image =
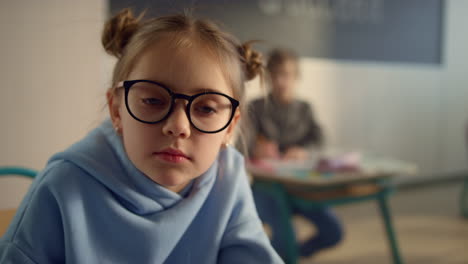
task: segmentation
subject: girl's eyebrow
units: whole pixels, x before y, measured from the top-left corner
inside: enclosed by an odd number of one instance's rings
[[[201,87],[200,88],[196,88],[196,89],[190,92],[190,94],[194,95],[195,94],[210,92],[224,93],[224,92],[218,89],[209,88],[205,87],[206,88]],[[167,84],[167,83],[153,79],[145,79],[148,80],[158,83],[171,90],[172,92],[177,93],[173,86]]]
[[[214,92],[223,93],[219,90],[210,88],[199,88],[195,90],[194,89],[194,94],[204,93],[209,92]]]
[[[192,94],[192,95],[209,92],[213,92],[222,93],[224,94],[226,92],[220,91],[222,90],[212,88],[204,87],[199,87],[201,88],[196,88],[193,90],[185,92],[188,94]],[[167,87],[172,91],[178,93],[174,88],[170,86],[165,86]]]

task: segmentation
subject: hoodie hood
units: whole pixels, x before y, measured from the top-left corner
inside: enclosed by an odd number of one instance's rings
[[[155,213],[170,208],[179,202],[184,199],[184,191],[180,194],[167,189],[153,181],[134,166],[127,156],[120,136],[114,130],[111,122],[108,118],[98,127],[92,131],[81,141],[73,145],[67,150],[52,157],[49,163],[59,160],[64,160],[73,163],[103,185],[112,192],[115,197],[128,209],[140,215]],[[217,168],[217,160],[203,175],[193,180],[185,191],[189,197],[202,190],[206,191],[212,188],[202,188],[206,185],[212,186],[214,181]]]

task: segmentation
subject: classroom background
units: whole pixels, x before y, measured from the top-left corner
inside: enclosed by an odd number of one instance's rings
[[[275,45],[289,45],[300,54],[301,75],[297,95],[313,104],[315,112],[327,135],[327,145],[343,149],[378,153],[414,163],[418,168],[418,174],[396,179],[397,191],[391,203],[402,254],[407,263],[468,263],[468,220],[461,217],[460,202],[463,182],[468,176],[468,163],[465,127],[468,121],[468,49],[467,18],[468,0],[419,1],[358,0],[362,8],[351,5],[337,11],[336,6],[347,1],[223,1],[201,4],[201,10],[217,19],[224,17],[223,23],[243,39],[268,39],[258,45],[263,51]],[[19,165],[41,170],[48,158],[82,137],[106,116],[105,92],[110,83],[113,60],[101,47],[100,38],[103,23],[111,12],[129,4],[140,10],[149,6],[149,1],[116,1],[110,0],[60,1],[48,0],[42,1],[0,1],[0,32],[2,36],[0,74],[2,86],[0,101],[1,136],[0,141],[0,165]],[[347,229],[345,242],[313,259],[315,263],[391,263],[381,230],[373,203],[339,207],[338,212]],[[0,209],[14,208],[18,206],[31,181],[23,178],[1,178],[0,183]],[[287,40],[293,36],[278,34],[290,29],[311,34],[298,40]],[[249,84],[248,98],[262,95],[258,79]],[[314,231],[313,227],[305,226],[300,219],[294,219],[300,234]],[[254,13],[245,12],[246,18],[238,25],[232,21],[243,20],[242,4],[257,8]],[[166,10],[180,8],[169,1],[160,1]],[[322,6],[299,6],[308,2],[336,3]],[[220,14],[223,4],[236,6],[240,9],[224,8],[228,15]],[[265,29],[270,20],[277,24]],[[302,259],[300,263],[313,263],[307,259]],[[259,35],[262,28],[268,35]]]

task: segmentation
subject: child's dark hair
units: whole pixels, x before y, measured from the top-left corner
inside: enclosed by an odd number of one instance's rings
[[[268,57],[267,68],[270,73],[273,72],[276,67],[283,64],[287,61],[291,61],[297,64],[299,60],[297,54],[293,51],[288,49],[282,48],[278,48],[271,50]]]

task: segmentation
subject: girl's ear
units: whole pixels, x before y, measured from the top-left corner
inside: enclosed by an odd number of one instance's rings
[[[241,118],[241,114],[239,109],[237,109],[234,115],[233,119],[227,129],[227,132],[225,136],[223,144],[224,143],[228,144],[232,143],[230,141],[233,136],[236,127]]]
[[[115,93],[109,90],[106,94],[108,107],[109,108],[109,112],[113,125],[116,130],[116,131],[121,130],[121,125],[120,106],[119,97],[115,95]]]

